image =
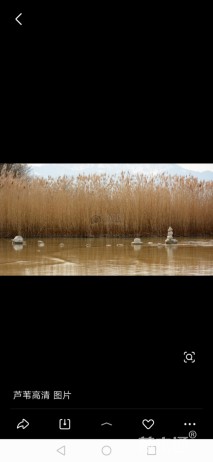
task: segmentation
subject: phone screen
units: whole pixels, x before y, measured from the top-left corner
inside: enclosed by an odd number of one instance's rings
[[[4,301],[2,305],[2,327],[3,379],[2,408],[4,417],[0,425],[0,446],[5,460],[42,460],[95,460],[143,460],[152,455],[158,460],[201,460],[204,453],[206,462],[212,458],[212,432],[210,423],[208,363],[211,350],[207,324],[211,278],[213,271],[212,209],[213,189],[213,163],[176,163],[172,160],[189,160],[189,156],[176,154],[178,138],[171,121],[169,139],[173,140],[173,153],[160,126],[157,100],[144,93],[148,111],[136,117],[140,110],[130,109],[131,101],[137,106],[137,97],[131,84],[124,84],[122,74],[128,80],[128,71],[118,73],[124,63],[132,57],[131,69],[137,67],[136,50],[130,46],[130,37],[125,35],[127,11],[117,12],[108,7],[98,9],[93,4],[70,7],[21,4],[8,7],[4,24],[7,43],[5,94],[7,98],[5,117],[7,149],[2,158],[13,162],[0,164],[0,285]],[[137,25],[133,43],[138,43],[140,32]],[[136,13],[128,18],[132,25],[137,24]],[[146,35],[142,39],[144,53]]]

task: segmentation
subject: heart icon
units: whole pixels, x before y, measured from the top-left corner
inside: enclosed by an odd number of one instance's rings
[[[142,422],[143,426],[148,430],[149,430],[153,427],[155,423],[153,419],[147,420],[148,419],[144,419]]]

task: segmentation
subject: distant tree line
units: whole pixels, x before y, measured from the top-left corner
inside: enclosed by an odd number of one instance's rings
[[[20,163],[0,163],[0,175],[4,175],[11,174],[15,177],[25,177],[29,176],[31,170],[28,164]]]

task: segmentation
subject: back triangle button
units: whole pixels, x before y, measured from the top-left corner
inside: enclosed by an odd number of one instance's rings
[[[57,450],[58,453],[64,456],[66,455],[66,447],[64,446],[60,448]]]

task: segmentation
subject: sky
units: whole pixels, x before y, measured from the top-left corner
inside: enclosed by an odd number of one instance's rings
[[[177,164],[180,166],[184,168],[196,171],[213,171],[213,164],[211,163],[202,163],[198,164],[194,163],[189,164],[185,163],[186,164]]]
[[[198,163],[200,164],[194,163],[185,163],[181,164],[176,164],[184,168],[191,170],[203,172],[201,171],[213,171],[213,163]],[[31,166],[38,166],[36,167],[43,165],[41,164],[28,164]]]

